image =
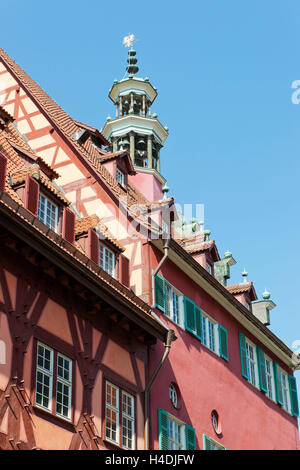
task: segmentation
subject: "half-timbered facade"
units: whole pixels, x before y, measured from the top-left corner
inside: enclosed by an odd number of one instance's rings
[[[270,310],[275,307],[267,292],[259,301],[253,284],[247,281],[233,286],[227,285],[234,259],[228,251],[221,259],[216,245],[201,223],[183,221],[176,212],[173,199],[167,197],[168,188],[161,172],[160,153],[169,131],[150,110],[158,92],[147,79],[137,78],[135,51],[129,50],[128,78],[114,82],[109,95],[116,107],[116,118],[108,118],[102,130],[72,119],[0,48],[0,225],[1,229],[0,300],[0,345],[5,346],[5,359],[0,371],[0,448],[129,449],[298,449],[299,445],[297,422],[298,404],[294,371],[296,367],[292,351],[269,330]]]

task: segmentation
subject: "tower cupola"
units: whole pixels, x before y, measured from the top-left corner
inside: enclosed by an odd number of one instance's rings
[[[108,118],[101,132],[110,143],[110,151],[115,152],[126,149],[128,151],[136,172],[134,183],[145,195],[150,200],[159,200],[163,197],[162,188],[166,181],[161,174],[160,152],[168,135],[168,128],[162,125],[156,113],[152,113],[152,106],[157,96],[157,90],[150,82],[148,77],[142,78],[136,76],[139,70],[136,52],[133,48],[134,35],[130,35],[123,40],[123,44],[129,47],[125,79],[115,80],[109,92],[109,97],[115,105],[116,112],[115,119]]]

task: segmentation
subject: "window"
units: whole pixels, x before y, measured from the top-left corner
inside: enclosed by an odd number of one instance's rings
[[[247,363],[247,367],[248,379],[254,386],[258,387],[258,370],[257,366],[256,349],[255,345],[251,343],[248,339],[246,339],[246,343]]]
[[[288,374],[282,370],[280,369],[279,368],[280,379],[282,392],[283,402],[283,407],[286,411],[290,412],[291,410],[290,402],[289,389]]]
[[[265,357],[265,365],[266,377],[266,381],[267,389],[266,394],[270,399],[275,400],[275,389],[274,382],[273,365],[272,360],[266,356]]]
[[[123,172],[121,172],[117,167],[116,174],[116,178],[117,182],[123,186],[124,186],[125,182],[125,176]]]
[[[218,334],[218,324],[202,311],[201,313],[202,325],[202,343],[209,348],[209,349],[218,354],[219,349]]]
[[[135,447],[134,443],[135,431],[135,416],[134,397],[126,392],[121,390],[116,386],[109,382],[106,382],[105,410],[105,436],[107,440],[121,446],[123,449],[133,450]]]
[[[168,450],[180,450],[185,449],[184,434],[185,429],[185,425],[169,415],[168,418]]]
[[[203,450],[227,450],[224,446],[212,439],[204,434],[203,435]]]
[[[39,199],[38,216],[39,220],[40,220],[51,229],[55,231],[57,231],[58,223],[58,208],[59,207],[54,204],[46,197],[42,194],[39,194]]]
[[[172,382],[169,387],[169,397],[174,407],[177,408],[178,404],[178,400],[176,388],[174,384]]]
[[[196,450],[196,438],[195,429],[181,421],[176,418],[169,413],[159,408],[158,413],[159,439],[159,450]]]
[[[175,289],[172,285],[165,281],[165,315],[167,316],[174,322],[183,327],[184,320],[183,322],[183,297],[181,293]]]
[[[116,275],[115,274],[115,254],[105,246],[104,245],[100,243],[99,246],[99,264],[101,268],[112,276]]]
[[[206,264],[206,268],[207,272],[209,272],[212,276],[212,265],[211,264],[207,262]]]
[[[36,385],[35,405],[65,419],[71,420],[72,385],[72,361],[68,358],[55,351],[42,343],[38,342],[37,347]]]

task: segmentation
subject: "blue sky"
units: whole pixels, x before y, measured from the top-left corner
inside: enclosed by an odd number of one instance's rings
[[[139,40],[136,47],[141,77],[148,76],[159,93],[153,108],[164,125],[169,126],[169,136],[161,153],[163,175],[167,178],[170,192],[178,203],[205,203],[205,226],[210,229],[221,254],[230,249],[238,264],[232,268],[231,283],[240,282],[242,269],[246,268],[259,296],[267,287],[278,307],[271,312],[271,330],[291,347],[293,341],[300,340],[300,318],[298,305],[299,273],[299,198],[300,106],[292,103],[292,82],[300,79],[300,3],[296,0],[199,0],[180,2],[152,0],[146,3],[134,0],[129,2],[69,1],[17,0],[1,4],[1,17],[11,19],[1,23],[0,44],[71,116],[101,128],[108,114],[114,116],[114,109],[107,95],[114,78],[123,79],[128,51],[122,46],[122,37],[133,32]],[[300,371],[295,375],[300,383]]]

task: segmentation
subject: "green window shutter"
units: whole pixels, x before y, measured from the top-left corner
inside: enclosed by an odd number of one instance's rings
[[[203,435],[203,450],[212,450],[211,439],[207,436],[204,434]]]
[[[168,415],[164,410],[160,409],[158,409],[158,417],[159,437],[159,450],[168,450]]]
[[[185,321],[185,326],[186,330],[194,334],[195,334],[196,330],[195,308],[195,304],[189,299],[186,297],[184,297],[184,301]]]
[[[155,277],[155,293],[156,307],[160,309],[161,311],[165,312],[165,281],[163,277],[158,274]]]
[[[258,370],[259,375],[259,379],[260,389],[265,392],[267,392],[267,386],[266,369],[265,358],[263,350],[258,347],[256,348],[257,352]]]
[[[219,325],[219,349],[220,357],[221,357],[227,361],[228,361],[228,338],[227,331],[223,326]]]
[[[195,429],[192,427],[188,425],[185,425],[186,443],[186,450],[196,450],[196,436]]]
[[[283,396],[281,380],[280,375],[279,365],[274,361],[273,362],[274,375],[275,387],[276,401],[281,405],[283,405]]]
[[[241,368],[242,376],[246,378],[248,380],[247,361],[246,343],[246,339],[244,334],[240,332],[239,333],[240,352],[241,364]]]
[[[202,341],[202,320],[201,311],[199,307],[195,305],[195,316],[196,330],[195,334],[200,341]]]
[[[299,415],[299,409],[297,393],[297,386],[295,377],[291,375],[289,375],[289,384],[291,403],[291,407],[292,415],[298,417]]]

